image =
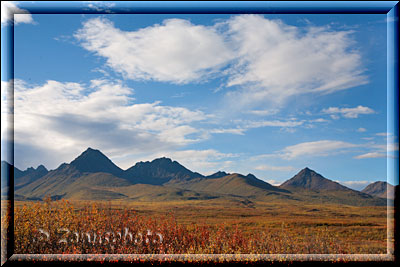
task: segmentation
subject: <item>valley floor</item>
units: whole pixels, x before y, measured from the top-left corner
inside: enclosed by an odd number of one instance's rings
[[[63,253],[74,254],[87,253],[146,254],[150,253],[183,254],[349,254],[387,254],[387,207],[361,207],[325,204],[321,205],[280,202],[250,202],[235,200],[198,200],[157,202],[93,201],[48,201],[42,202],[15,202],[15,245],[16,253]]]

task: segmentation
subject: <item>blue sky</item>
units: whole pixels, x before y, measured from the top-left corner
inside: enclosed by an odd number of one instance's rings
[[[14,32],[15,72],[14,94],[15,165],[22,169],[43,164],[50,169],[56,168],[63,162],[69,162],[88,147],[99,149],[125,170],[137,162],[167,156],[193,170],[207,175],[222,169],[228,172],[251,173],[272,184],[280,184],[306,166],[331,179],[358,190],[373,181],[386,180],[386,144],[388,140],[398,148],[398,139],[386,132],[386,15],[220,15],[216,14],[194,15],[75,14],[31,15],[16,15]],[[2,79],[2,88],[6,88],[8,81]],[[2,19],[2,28],[8,26]],[[8,111],[2,109],[2,116]]]

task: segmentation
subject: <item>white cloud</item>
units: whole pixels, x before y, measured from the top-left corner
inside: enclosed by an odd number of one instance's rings
[[[317,118],[319,119],[310,120],[309,122],[328,122],[328,120],[321,118]]]
[[[352,31],[335,31],[325,27],[318,28],[309,26],[303,28],[287,25],[279,20],[269,20],[260,15],[237,15],[211,26],[195,25],[185,19],[168,19],[159,24],[132,31],[123,31],[115,27],[111,21],[99,18],[87,20],[81,29],[76,32],[75,36],[84,48],[106,59],[109,66],[129,79],[138,80],[153,80],[180,84],[184,83],[205,81],[215,75],[223,75],[228,79],[224,87],[229,90],[226,94],[226,101],[232,107],[242,111],[244,106],[254,114],[263,116],[269,114],[268,110],[278,109],[289,97],[310,93],[330,93],[368,83],[361,65],[361,58],[351,38]],[[267,103],[272,108],[265,108]]]
[[[265,181],[272,185],[277,186],[281,185],[282,183],[283,182],[279,181],[273,179],[269,179],[271,180],[267,180]]]
[[[240,15],[232,18],[228,21],[230,45],[235,48],[238,59],[234,67],[229,70],[230,77],[227,86],[241,86],[242,89],[228,94],[236,105],[249,105],[268,102],[278,104],[283,102],[291,96],[309,93],[330,93],[364,84],[368,82],[361,66],[361,56],[352,46],[351,31],[334,31],[326,27],[322,28],[311,27],[301,28],[288,25],[279,20],[270,20],[258,15]]]
[[[256,128],[269,127],[280,127],[284,130],[291,132],[295,132],[290,129],[303,125],[304,121],[297,121],[296,119],[292,119],[284,121],[278,120],[262,120],[258,121],[244,120],[234,120],[233,122],[238,127],[234,128],[223,128],[211,129],[207,131],[207,134],[223,134],[227,133],[231,134],[244,135],[244,133],[250,129]]]
[[[363,137],[360,139],[367,140],[369,141],[374,139],[374,137]]]
[[[370,181],[366,181],[362,180],[362,181],[357,180],[351,181],[340,181],[336,180],[335,182],[337,182],[348,187],[356,190],[360,190],[364,189],[367,185],[371,183]]]
[[[377,158],[392,157],[392,158],[396,157],[396,153],[395,152],[399,150],[399,144],[398,142],[388,141],[388,143],[386,144],[379,144],[371,143],[366,145],[365,147],[368,148],[374,151],[363,154],[353,157],[356,159]]]
[[[381,133],[376,133],[376,136],[381,136],[386,137],[392,135],[389,133],[383,132]]]
[[[357,129],[357,132],[364,132],[368,131],[364,128],[361,127]]]
[[[273,120],[271,121],[266,120],[264,121],[251,121],[247,123],[246,128],[251,128],[270,127],[285,127],[283,128],[290,127],[296,127],[301,125],[305,122],[301,121],[292,120],[286,121]]]
[[[302,156],[326,156],[331,155],[335,153],[339,153],[344,151],[345,149],[357,147],[358,145],[353,144],[341,141],[329,140],[322,140],[318,141],[308,142],[301,143],[291,146],[286,147],[278,153],[282,158],[287,159],[291,159],[296,158]]]
[[[335,181],[346,185],[351,185],[349,186],[356,185],[366,185],[370,183],[369,181]]]
[[[382,158],[387,157],[387,154],[386,153],[378,152],[369,152],[371,153],[367,153],[353,157],[356,159],[360,159],[373,158]]]
[[[290,166],[275,166],[267,165],[263,164],[265,165],[260,165],[255,167],[256,170],[269,171],[291,171],[295,170],[294,167]]]
[[[280,111],[277,109],[265,109],[263,110],[251,110],[247,112],[247,113],[260,116],[267,116],[276,114]]]
[[[13,90],[13,84],[12,80],[8,82],[1,81],[1,156],[2,160],[10,162],[14,161],[10,157],[8,146],[9,147],[13,140],[13,135],[11,131],[7,131],[8,129],[12,129],[13,119],[11,115],[12,109],[12,102],[6,100],[12,96]]]
[[[210,133],[223,134],[227,133],[231,134],[244,135],[244,133],[246,130],[247,129],[236,128],[233,128],[229,129],[213,129],[208,132]]]
[[[14,22],[15,24],[26,23],[34,23],[34,22],[31,15],[28,11],[18,8],[12,1],[1,1],[1,24],[2,26],[12,21],[14,17]]]
[[[178,19],[172,19],[164,20],[162,25],[157,24],[135,31],[122,31],[116,28],[112,22],[106,19],[97,18],[86,21],[81,29],[75,35],[84,48],[107,59],[107,64],[116,71],[121,73],[130,79],[139,80],[154,80],[181,84],[190,82],[203,80],[218,71],[220,67],[232,58],[232,54],[230,50],[225,44],[222,38],[213,27],[191,24],[188,20]]]
[[[26,165],[25,159],[38,159],[37,157],[29,158],[27,150],[34,150],[41,153],[47,149],[48,154],[54,153],[48,160],[48,167],[52,168],[63,160],[69,161],[89,146],[100,149],[111,156],[122,156],[146,151],[152,153],[162,150],[179,148],[185,145],[199,141],[203,138],[191,124],[206,119],[207,115],[200,111],[195,111],[179,107],[164,106],[159,102],[135,104],[132,89],[124,85],[119,81],[113,81],[104,80],[92,80],[90,84],[68,83],[63,83],[56,81],[48,81],[44,84],[31,86],[20,80],[15,80],[14,101],[15,110],[14,117],[14,124],[16,151],[17,164]],[[40,164],[45,162],[35,162],[28,165]],[[7,112],[2,106],[2,115]]]
[[[357,118],[361,114],[374,114],[375,112],[373,109],[359,105],[360,106],[358,106],[354,108],[346,108],[330,107],[327,109],[323,109],[322,112],[327,114],[331,114],[332,118],[336,119],[340,118],[335,114],[341,114],[343,117],[348,118]]]
[[[340,117],[337,115],[331,114],[330,117],[335,120],[338,120]]]

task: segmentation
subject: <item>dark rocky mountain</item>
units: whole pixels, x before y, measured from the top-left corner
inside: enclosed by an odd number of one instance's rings
[[[223,171],[219,171],[215,173],[210,175],[206,176],[206,178],[220,178],[228,175],[230,174]]]
[[[22,187],[44,176],[48,173],[48,171],[42,164],[35,169],[31,167],[24,171],[22,176],[19,177],[14,179],[14,185],[15,189],[21,188]]]
[[[2,177],[9,177],[11,169],[12,167],[14,170],[14,185],[15,189],[21,188],[22,187],[42,177],[48,173],[48,170],[42,165],[38,166],[36,169],[32,167],[27,168],[25,171],[22,171],[5,161],[1,161],[1,173]],[[8,182],[4,180],[5,184]],[[3,185],[3,180],[2,183]]]
[[[365,187],[361,192],[371,195],[383,198],[394,199],[394,186],[389,183],[382,181],[379,181],[372,183]]]
[[[204,177],[204,176],[198,173],[189,170],[177,162],[172,160],[168,158],[163,157],[154,160],[150,162],[139,162],[130,168],[126,170],[123,177],[135,184],[143,184],[160,185],[166,183],[171,180],[186,180],[195,178]]]
[[[230,174],[220,171],[207,177],[189,170],[177,162],[165,157],[156,159],[150,162],[139,162],[125,171],[118,167],[102,153],[98,150],[89,148],[69,164],[63,163],[56,169],[48,172],[42,165],[35,169],[31,168],[26,170],[27,177],[32,177],[26,185],[16,188],[15,195],[21,200],[43,199],[46,195],[54,199],[65,198],[69,199],[90,200],[121,199],[129,200],[162,201],[193,199],[233,199],[240,201],[290,201],[332,203],[363,206],[386,205],[386,200],[375,196],[353,190],[334,182],[307,168],[303,169],[295,176],[278,187],[261,180],[251,174],[243,175],[236,173]]]
[[[325,190],[336,191],[340,190],[343,191],[352,190],[338,183],[323,177],[323,176],[316,172],[306,167],[293,177],[285,182],[278,187],[288,189],[297,189],[295,188],[314,190]]]
[[[107,157],[103,153],[98,150],[93,149],[89,148],[69,164],[73,166],[78,170],[83,173],[87,172],[90,173],[94,173],[98,172],[109,173],[119,177],[123,176],[123,170],[117,166]]]

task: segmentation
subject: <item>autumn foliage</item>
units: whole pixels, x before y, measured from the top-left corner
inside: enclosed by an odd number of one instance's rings
[[[294,231],[283,224],[279,229],[265,229],[261,231],[245,231],[236,224],[213,224],[199,223],[187,225],[178,223],[173,213],[162,216],[150,216],[140,215],[131,208],[124,208],[118,209],[109,207],[105,204],[95,203],[83,205],[76,207],[71,203],[65,200],[52,201],[48,199],[43,202],[15,207],[15,253],[32,254],[61,254],[205,254],[276,254],[285,253],[327,254],[354,253],[353,248],[335,233],[322,226],[317,229]],[[377,251],[360,251],[364,253],[372,253]]]

